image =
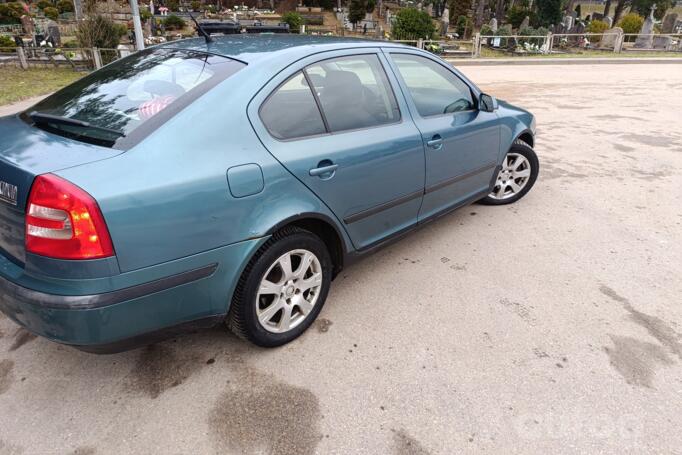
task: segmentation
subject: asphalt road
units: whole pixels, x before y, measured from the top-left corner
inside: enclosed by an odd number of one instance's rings
[[[367,454],[532,453],[680,453],[682,446],[682,202],[682,65],[581,65],[577,66],[464,67],[463,71],[490,93],[534,111],[538,125],[537,151],[541,160],[540,180],[526,198],[511,207],[468,206],[430,225],[346,271],[336,281],[318,322],[301,339],[274,351],[255,348],[218,329],[190,335],[152,347],[112,356],[90,355],[31,336],[0,316],[0,454],[217,453]]]

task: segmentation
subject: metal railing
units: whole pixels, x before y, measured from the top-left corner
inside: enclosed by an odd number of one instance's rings
[[[399,43],[415,47],[426,50],[443,57],[474,57],[476,47],[475,44],[475,39],[465,40],[466,39],[448,40],[436,40],[416,39],[414,40],[391,40],[391,42]]]
[[[422,39],[393,41],[426,50],[445,58],[467,58],[492,57],[510,55],[539,55],[584,54],[597,51],[601,52],[626,53],[636,55],[637,51],[675,53],[682,55],[682,33],[640,35],[607,31],[603,33],[598,33],[530,35],[485,35],[475,34],[472,39],[440,40],[426,40]],[[126,50],[89,48],[10,47],[0,49],[0,65],[14,65],[25,69],[37,66],[71,67],[75,70],[93,70],[127,55],[132,52]]]
[[[515,55],[584,53],[594,51],[602,51],[618,53],[637,50],[651,52],[682,52],[682,34],[667,33],[663,34],[658,33],[645,35],[637,34],[625,34],[618,31],[608,31],[601,33],[576,33],[537,35],[494,35],[474,36],[476,47],[475,56],[480,58],[483,49]],[[636,46],[637,38],[650,37],[643,45]]]
[[[116,49],[84,48],[60,48],[38,47],[14,47],[12,48],[0,48],[0,65],[11,65],[23,68],[51,66],[58,67],[70,67],[75,70],[90,70],[97,69],[128,54],[129,52]]]
[[[3,25],[0,25],[0,34],[12,35],[20,34],[23,32],[23,28],[21,24],[7,24]]]

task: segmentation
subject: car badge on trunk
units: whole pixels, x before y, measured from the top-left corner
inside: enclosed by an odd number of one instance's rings
[[[0,180],[0,200],[11,204],[17,206],[17,195],[18,191],[17,186]]]

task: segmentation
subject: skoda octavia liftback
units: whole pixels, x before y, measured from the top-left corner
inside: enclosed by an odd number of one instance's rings
[[[241,337],[262,346],[278,346],[293,340],[310,326],[324,305],[333,277],[354,260],[438,216],[475,201],[496,206],[516,202],[532,188],[540,166],[533,150],[535,123],[532,114],[483,93],[456,69],[428,52],[388,42],[291,35],[234,35],[177,41],[138,52],[95,71],[17,115],[0,119],[0,310],[30,332],[92,352],[112,352],[155,340],[180,330],[224,324]]]

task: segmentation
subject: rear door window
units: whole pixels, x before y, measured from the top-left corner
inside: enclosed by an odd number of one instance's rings
[[[355,55],[325,60],[308,67],[305,70],[312,84],[331,132],[373,127],[400,121],[400,112],[394,95],[381,63],[376,55]]]
[[[278,139],[286,140],[326,133],[326,128],[312,92],[305,77],[302,72],[298,72],[284,83],[269,96],[260,109],[261,120],[272,136]]]
[[[243,68],[245,64],[225,57],[187,50],[158,48],[142,51],[115,62],[81,79],[43,100],[23,114],[23,118],[51,132],[98,145],[112,146],[154,118],[157,122],[186,106],[211,87]]]

